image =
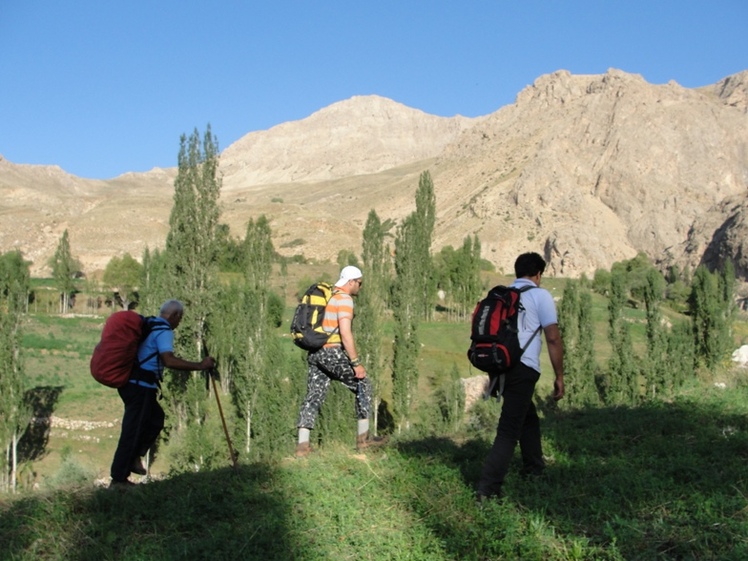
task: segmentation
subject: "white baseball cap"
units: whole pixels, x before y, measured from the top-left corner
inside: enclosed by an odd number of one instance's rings
[[[335,282],[335,287],[341,287],[351,280],[359,279],[363,277],[361,270],[354,266],[346,266],[341,270],[340,277],[336,283]]]

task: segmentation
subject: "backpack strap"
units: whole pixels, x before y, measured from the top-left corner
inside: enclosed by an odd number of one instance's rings
[[[538,325],[540,326],[536,329],[523,347],[521,347],[521,354],[524,354],[524,351],[528,348],[530,344],[537,335],[542,329],[542,325]],[[535,285],[527,285],[522,287],[514,289],[521,294],[531,289],[540,288]],[[521,311],[524,311],[524,304],[523,306],[520,299],[520,304]]]
[[[157,358],[157,370],[160,370],[160,363],[161,361],[158,349],[141,360],[137,360],[132,370],[130,378],[131,383],[142,385],[141,382],[148,384],[154,384],[160,388],[160,381],[157,374],[148,370],[143,369],[142,366],[153,358]],[[142,345],[149,336],[154,333],[163,331],[172,330],[171,326],[166,325],[160,322],[154,325],[151,325],[153,318],[143,318],[148,326],[149,332],[140,344]]]
[[[328,304],[330,303],[329,302],[336,295],[342,292],[344,292],[343,291],[334,287],[329,301],[328,300]],[[331,336],[336,334],[339,333],[339,321],[338,319],[338,323],[334,330],[329,334]],[[341,340],[341,344],[342,346],[342,342]]]

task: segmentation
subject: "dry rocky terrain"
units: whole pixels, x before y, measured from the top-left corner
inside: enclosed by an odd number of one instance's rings
[[[547,255],[553,275],[576,276],[644,252],[661,265],[695,266],[703,262],[714,266],[731,257],[741,278],[748,276],[748,70],[726,78],[714,85],[691,90],[674,83],[653,85],[634,75],[611,69],[604,75],[572,75],[564,70],[543,76],[517,94],[516,102],[481,118],[436,117],[377,96],[358,96],[326,107],[305,119],[250,133],[225,149],[221,156],[223,221],[241,238],[248,219],[264,214],[272,220],[275,247],[284,255],[299,253],[318,259],[334,259],[340,248],[360,252],[362,228],[371,208],[383,219],[399,220],[414,210],[414,195],[421,171],[431,172],[438,202],[434,249],[461,244],[466,235],[479,234],[484,254],[499,270],[510,271],[516,253],[532,249]],[[155,169],[146,173],[129,173],[107,181],[77,178],[54,166],[34,166],[0,160],[0,252],[18,248],[32,261],[34,275],[48,274],[47,263],[65,228],[69,231],[72,250],[88,275],[100,272],[112,256],[128,252],[138,259],[145,247],[162,247],[167,233],[176,169]]]

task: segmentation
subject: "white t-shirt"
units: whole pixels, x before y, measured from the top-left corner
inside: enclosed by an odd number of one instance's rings
[[[519,338],[520,346],[523,347],[539,327],[544,328],[558,323],[556,307],[552,295],[546,289],[540,288],[529,279],[521,278],[514,281],[511,286],[517,288],[528,286],[536,287],[521,293],[520,300],[525,310],[520,312],[518,319]],[[540,355],[542,348],[542,333],[537,333],[521,357],[521,363],[540,372]]]

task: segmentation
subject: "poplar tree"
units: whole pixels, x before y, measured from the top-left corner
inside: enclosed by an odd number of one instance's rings
[[[431,319],[436,297],[436,281],[431,249],[436,216],[436,201],[433,184],[429,171],[423,171],[420,176],[418,188],[415,195],[416,208],[413,227],[414,231],[412,243],[413,260],[410,264],[416,275],[418,295],[420,304],[418,310],[420,319]]]
[[[170,228],[166,241],[165,273],[162,298],[176,298],[183,302],[185,310],[179,329],[175,333],[175,351],[186,356],[203,356],[208,334],[208,316],[215,302],[218,252],[217,233],[220,212],[218,204],[222,179],[218,175],[218,144],[208,125],[202,140],[196,128],[191,136],[181,135],[173,205],[169,220]],[[204,444],[205,432],[200,428],[205,418],[205,402],[208,396],[204,374],[173,371],[167,378],[168,397],[176,418],[178,432],[194,426],[193,435],[183,435],[182,441],[190,444],[182,450],[180,461],[190,466],[203,464],[205,458],[199,449]]]
[[[78,261],[72,255],[69,239],[68,231],[66,228],[63,233],[53,256],[48,263],[52,269],[53,276],[60,292],[60,313],[66,313],[69,308],[70,296],[75,288],[74,281],[74,275],[80,268]]]
[[[357,349],[371,382],[373,395],[373,428],[376,434],[378,419],[378,412],[383,364],[381,343],[383,338],[386,300],[386,293],[389,281],[388,269],[389,261],[385,239],[386,233],[376,211],[370,210],[363,233],[362,255],[365,286],[358,296],[355,321],[357,326],[356,339]]]
[[[564,367],[567,374],[567,405],[572,406],[595,405],[598,401],[596,382],[597,368],[594,356],[594,327],[592,317],[592,303],[590,289],[586,282],[570,280],[566,284],[559,308],[559,326],[564,343]]]
[[[417,390],[418,378],[417,362],[419,353],[418,320],[423,310],[421,298],[423,286],[420,268],[413,266],[420,249],[416,240],[419,232],[416,215],[411,213],[398,229],[395,245],[395,277],[392,298],[394,321],[394,339],[392,377],[393,381],[393,405],[395,422],[399,431],[409,428],[411,411],[414,395]]]
[[[609,383],[606,389],[605,400],[606,404],[634,404],[638,396],[638,374],[629,327],[622,315],[624,305],[627,299],[627,292],[625,272],[614,268],[612,272],[609,303],[609,337],[612,348],[612,354],[609,364]]]
[[[577,357],[579,369],[580,382],[577,386],[581,394],[581,404],[586,405],[596,405],[600,402],[597,387],[598,366],[595,357],[595,328],[592,309],[592,294],[589,285],[584,284],[579,295],[578,324],[579,328],[578,337],[578,352]]]
[[[147,246],[143,252],[139,296],[139,308],[144,315],[158,315],[159,309],[162,303],[168,298],[169,291],[166,287],[168,274],[166,254],[157,249],[152,252]]]
[[[581,381],[578,364],[578,319],[579,300],[577,283],[570,279],[566,283],[558,309],[559,329],[564,343],[564,369],[566,376],[568,389],[567,394],[567,405],[575,405],[580,395],[578,385]]]
[[[21,430],[27,423],[29,413],[24,404],[24,377],[22,346],[22,316],[25,311],[28,300],[30,282],[29,263],[25,261],[19,251],[12,251],[0,256],[0,441],[4,452],[0,458],[0,486],[6,490],[15,491],[18,459],[18,444],[21,434]]]
[[[256,222],[250,219],[248,223],[243,248],[245,261],[247,265],[244,274],[244,293],[237,309],[240,311],[236,328],[243,348],[239,349],[242,359],[235,372],[234,397],[239,417],[244,421],[245,432],[244,437],[246,454],[250,453],[255,412],[259,406],[258,401],[263,381],[262,376],[268,373],[273,358],[270,354],[270,325],[267,302],[269,291],[268,286],[274,253],[269,222],[263,214]]]
[[[698,361],[708,368],[713,368],[727,356],[731,344],[730,327],[731,310],[733,306],[732,292],[734,283],[734,274],[730,264],[727,268],[733,279],[728,279],[723,271],[722,275],[715,273],[710,273],[706,267],[700,266],[694,274],[689,302],[689,310],[692,320],[695,354]]]
[[[480,266],[480,242],[477,235],[472,237],[468,236],[464,239],[463,244],[457,251],[450,246],[444,246],[437,256],[435,268],[438,282],[438,287],[444,290],[449,306],[448,318],[454,321],[464,321],[470,317],[481,291]]]
[[[671,372],[668,366],[671,362],[667,354],[668,350],[667,333],[662,324],[662,314],[660,310],[660,305],[664,296],[665,281],[659,272],[652,268],[648,270],[643,293],[646,309],[647,361],[644,376],[647,397],[655,398],[657,394],[666,390],[667,386],[671,384]]]

